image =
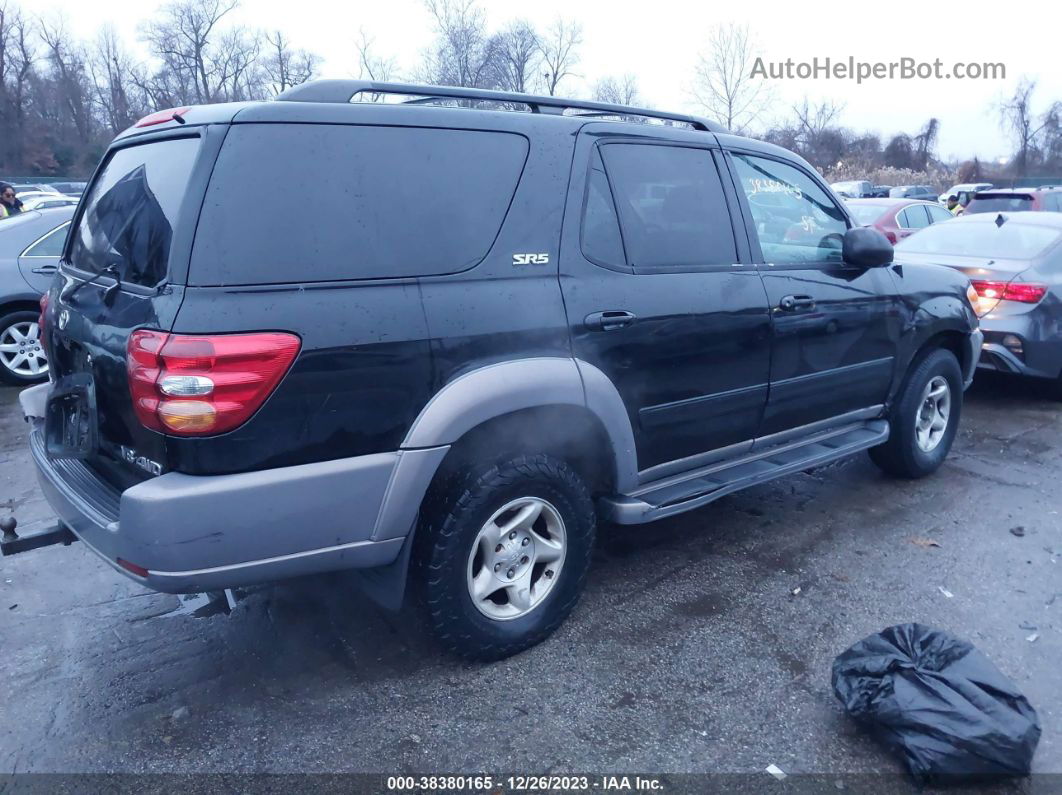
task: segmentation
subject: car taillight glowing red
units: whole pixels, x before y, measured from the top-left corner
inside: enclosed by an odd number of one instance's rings
[[[131,335],[127,347],[127,372],[135,412],[144,426],[162,433],[181,436],[200,436],[220,434],[238,427],[259,409],[287,371],[299,352],[301,341],[294,334],[279,332],[221,335],[183,335],[151,330],[137,330]]]
[[[46,316],[49,303],[49,295],[46,291],[41,297],[39,302],[40,310],[38,323],[39,327],[39,335],[42,345],[47,344],[47,337]]]
[[[1046,285],[1041,284],[979,280],[972,280],[971,284],[981,298],[993,300],[1008,300],[1033,304],[1037,303],[1042,300],[1048,289]]]

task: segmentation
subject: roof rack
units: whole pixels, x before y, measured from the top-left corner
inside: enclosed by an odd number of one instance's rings
[[[528,106],[531,112],[561,115],[567,109],[590,111],[593,115],[612,116],[636,116],[685,123],[698,130],[712,132],[728,132],[724,127],[705,118],[623,105],[481,89],[379,82],[349,79],[319,79],[300,84],[281,92],[275,99],[282,101],[333,103],[349,103],[359,94],[385,94],[416,97],[414,101],[423,104],[434,99],[456,99],[516,103]]]

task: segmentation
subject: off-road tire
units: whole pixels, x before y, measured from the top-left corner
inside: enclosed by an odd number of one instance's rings
[[[960,419],[963,395],[963,384],[960,366],[953,352],[943,349],[934,349],[917,360],[912,366],[893,404],[889,417],[890,437],[887,442],[868,451],[873,463],[892,476],[912,479],[924,477],[936,471],[944,461],[954,440]],[[932,451],[926,452],[919,447],[916,438],[916,425],[927,385],[938,376],[946,381],[950,389],[951,408],[947,427],[941,440]]]
[[[596,530],[595,510],[588,487],[576,471],[566,462],[545,454],[513,456],[501,461],[455,473],[435,484],[422,511],[414,543],[413,576],[431,628],[442,645],[455,654],[468,660],[495,661],[516,654],[544,640],[567,618],[580,597],[588,571]],[[550,591],[529,613],[510,620],[493,620],[481,613],[472,600],[466,578],[470,552],[479,532],[492,515],[510,500],[527,496],[547,500],[560,514],[565,525],[566,547],[564,562]]]

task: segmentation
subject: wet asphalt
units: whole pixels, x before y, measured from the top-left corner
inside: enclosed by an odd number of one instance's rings
[[[197,619],[176,597],[149,592],[109,569],[79,544],[39,550],[0,561],[0,772],[428,772],[561,773],[582,771],[751,773],[774,785],[763,769],[772,763],[790,774],[902,773],[901,765],[845,717],[830,688],[830,662],[848,645],[891,624],[918,620],[973,641],[1025,693],[1039,712],[1043,732],[1033,771],[1062,775],[1062,403],[1037,384],[980,376],[967,398],[960,436],[942,471],[921,482],[898,482],[881,475],[864,455],[732,495],[694,513],[642,527],[603,527],[586,594],[570,619],[547,643],[492,666],[460,663],[439,652],[410,608],[396,614],[377,608],[345,574],[267,586],[248,595],[231,614]],[[0,388],[0,517],[14,512],[23,533],[43,529],[52,521],[33,476],[14,388]]]

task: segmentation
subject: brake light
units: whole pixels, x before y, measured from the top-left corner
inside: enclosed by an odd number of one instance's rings
[[[971,284],[981,298],[992,300],[1008,300],[1033,304],[1041,301],[1048,289],[1046,285],[1029,283],[1010,282],[979,280],[972,280]]]
[[[47,344],[46,323],[46,315],[49,302],[49,293],[45,292],[41,297],[39,302],[40,312],[38,321],[39,329],[39,337],[43,346]]]
[[[262,405],[287,371],[299,352],[301,340],[293,334],[280,332],[202,336],[175,334],[152,330],[137,330],[131,335],[127,347],[127,373],[135,411],[143,426],[162,433],[180,436],[214,435],[230,431],[247,421]]]
[[[192,109],[188,106],[163,110],[147,115],[136,122],[135,127],[139,128],[166,123],[174,120],[184,123],[184,116]]]

